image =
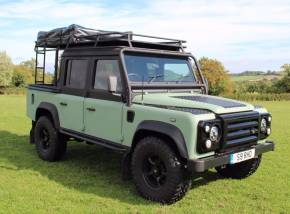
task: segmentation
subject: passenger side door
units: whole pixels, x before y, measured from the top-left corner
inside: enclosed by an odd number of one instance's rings
[[[86,87],[87,75],[89,68],[89,59],[85,58],[69,58],[64,61],[63,69],[65,69],[65,74],[63,78],[63,84],[61,88],[62,93],[57,95],[57,103],[59,114],[60,124],[61,128],[81,133],[84,132],[84,97],[86,93]]]
[[[122,98],[122,93],[123,89],[121,77],[120,72],[120,66],[118,58],[100,58],[94,60],[94,66],[92,70],[91,77],[92,80],[90,89],[88,91],[88,96],[89,97],[85,98],[84,108],[85,134],[93,136],[98,139],[116,143],[122,143],[122,131],[121,127],[122,121],[122,109],[124,105]],[[117,89],[115,93],[109,92],[109,87],[108,80],[111,75],[117,78]]]

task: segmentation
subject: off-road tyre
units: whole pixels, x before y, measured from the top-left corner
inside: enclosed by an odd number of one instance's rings
[[[66,151],[67,143],[65,139],[58,131],[54,126],[50,118],[49,118],[45,116],[41,116],[37,121],[33,132],[34,134],[34,141],[36,146],[36,150],[40,158],[46,161],[57,161],[61,159],[64,155]]]
[[[181,159],[173,149],[162,139],[152,136],[141,139],[137,144],[132,155],[131,164],[131,172],[134,183],[139,194],[145,198],[154,201],[166,204],[171,204],[181,199],[191,187],[191,178],[184,168]],[[162,176],[161,177],[158,182],[158,175]],[[157,173],[155,169],[159,169]]]
[[[238,179],[242,179],[248,177],[254,173],[258,168],[260,164],[262,157],[260,154],[258,157],[239,163],[231,165],[231,164],[226,165],[222,167],[217,167],[216,169],[219,174],[224,177],[229,178]]]

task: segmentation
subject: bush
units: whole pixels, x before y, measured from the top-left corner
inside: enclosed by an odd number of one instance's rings
[[[26,94],[26,90],[28,90],[24,87],[5,87],[7,88],[1,87],[0,90],[0,95],[24,95]]]

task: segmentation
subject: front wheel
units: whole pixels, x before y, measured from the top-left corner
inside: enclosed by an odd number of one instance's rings
[[[41,116],[37,121],[33,132],[35,145],[36,145],[36,149],[38,154],[41,159],[48,161],[56,161],[61,159],[64,155],[66,151],[66,148],[67,144],[65,139],[60,135],[58,131],[54,126],[52,122],[49,118],[45,116]]]
[[[147,137],[141,140],[137,145],[133,153],[132,158],[131,167],[133,179],[137,190],[144,198],[163,203],[171,204],[181,199],[191,187],[191,180],[184,169],[179,157],[173,149],[166,144],[161,138],[153,137]]]
[[[260,154],[259,156],[249,160],[240,163],[232,164],[234,165],[229,164],[221,167],[217,167],[216,169],[219,174],[227,178],[242,179],[247,177],[253,174],[258,168],[260,164],[262,156]]]

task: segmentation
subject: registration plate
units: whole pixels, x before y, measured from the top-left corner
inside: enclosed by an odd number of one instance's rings
[[[236,153],[230,155],[230,164],[233,164],[237,163],[251,159],[255,157],[255,149],[251,149],[251,150],[244,151]]]

